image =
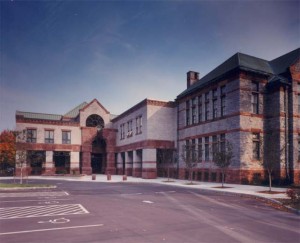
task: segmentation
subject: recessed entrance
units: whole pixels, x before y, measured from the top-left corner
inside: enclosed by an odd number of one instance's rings
[[[103,158],[102,154],[94,153],[92,153],[91,156],[91,161],[92,173],[94,174],[98,174],[103,173]]]

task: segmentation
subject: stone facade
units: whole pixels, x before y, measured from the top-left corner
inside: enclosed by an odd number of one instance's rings
[[[115,174],[146,178],[155,178],[159,175],[166,176],[166,165],[159,156],[162,151],[176,151],[177,159],[170,170],[171,176],[179,178],[187,178],[188,174],[182,159],[183,145],[190,143],[195,145],[201,153],[192,176],[196,180],[220,182],[221,178],[220,169],[214,165],[212,148],[226,140],[233,145],[233,158],[226,177],[226,182],[259,184],[266,179],[266,169],[262,166],[261,161],[274,159],[275,167],[273,172],[274,180],[300,184],[300,163],[299,159],[300,133],[300,71],[299,49],[271,61],[267,61],[239,53],[234,55],[201,79],[198,72],[191,71],[187,73],[187,89],[177,96],[174,102],[168,102],[146,99],[117,116],[113,116],[96,98],[89,103],[83,103],[64,115],[54,115],[23,112],[16,112],[17,131],[26,131],[26,141],[18,141],[18,151],[27,151],[28,157],[27,169],[28,173],[52,174],[59,173],[89,174],[98,173]],[[21,168],[17,168],[18,174]]]

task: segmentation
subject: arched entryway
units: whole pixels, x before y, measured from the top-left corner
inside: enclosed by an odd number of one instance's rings
[[[106,143],[104,139],[100,137],[100,136],[98,133],[92,143],[92,147],[91,160],[92,173],[95,174],[105,173],[106,165]]]

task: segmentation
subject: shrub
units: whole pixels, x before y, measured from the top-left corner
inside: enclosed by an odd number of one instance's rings
[[[294,189],[291,188],[287,189],[286,193],[289,198],[290,196],[290,199],[294,202],[298,202],[299,204],[300,200],[300,189]]]

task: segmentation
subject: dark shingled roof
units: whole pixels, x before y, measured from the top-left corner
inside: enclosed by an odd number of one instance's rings
[[[288,67],[300,57],[300,48],[297,49],[282,56],[271,61],[269,61],[252,56],[241,53],[237,53],[228,59],[220,65],[206,75],[184,91],[177,96],[177,99],[189,94],[198,89],[216,80],[226,74],[236,69],[246,70],[247,71],[251,71],[268,75],[275,75],[280,74],[286,71]]]

